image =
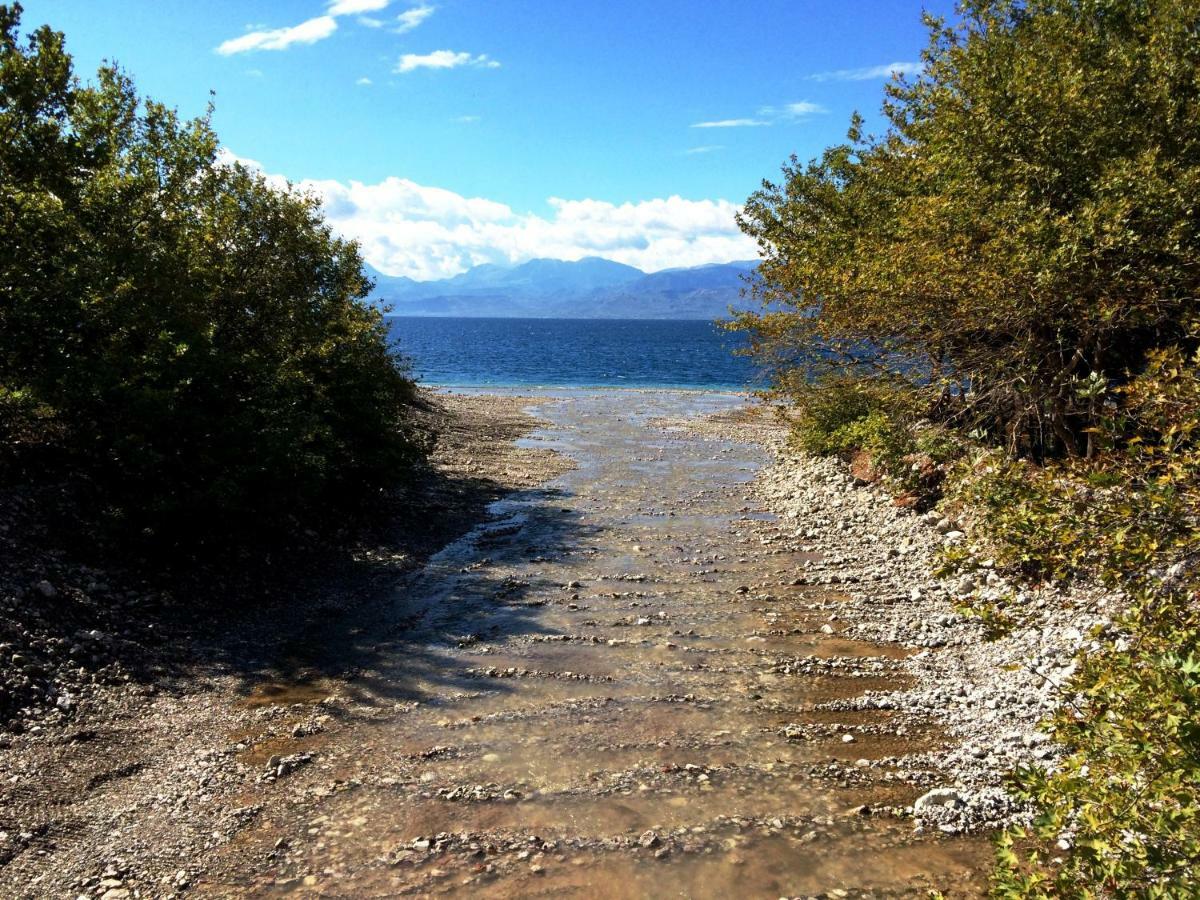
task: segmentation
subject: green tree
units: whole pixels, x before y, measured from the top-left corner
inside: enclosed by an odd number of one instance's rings
[[[890,128],[880,137],[866,136],[856,118],[847,142],[805,166],[792,159],[780,184],[765,183],[741,212],[741,226],[759,242],[764,258],[756,291],[774,309],[737,318],[758,352],[776,364],[786,388],[832,367],[905,378],[927,396],[931,411],[951,422],[981,429],[1013,450],[1037,455],[1088,454],[1104,391],[1141,371],[1147,350],[1185,338],[1182,324],[1200,289],[1200,34],[1195,0],[968,0],[955,26],[933,19],[923,74],[888,86],[885,109]]]
[[[315,199],[271,186],[243,165],[222,163],[208,116],[186,121],[164,105],[139,98],[130,80],[114,67],[102,67],[94,84],[82,86],[74,76],[62,35],[45,26],[19,40],[20,5],[0,7],[0,256],[0,434],[27,442],[33,428],[61,471],[85,475],[110,513],[132,525],[172,534],[218,531],[304,512],[332,500],[353,500],[394,482],[421,455],[422,441],[411,424],[416,390],[390,345],[382,316],[363,302],[370,288],[356,245],[332,236]]]

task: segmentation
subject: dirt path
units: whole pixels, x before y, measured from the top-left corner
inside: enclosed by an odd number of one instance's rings
[[[750,480],[769,457],[761,445],[663,424],[663,419],[725,412],[729,428],[737,431],[737,397],[672,393],[572,393],[536,409],[551,425],[529,444],[569,454],[578,467],[543,486],[515,493],[492,508],[493,517],[398,584],[342,640],[300,649],[288,678],[251,683],[233,710],[186,695],[165,699],[155,714],[178,730],[144,774],[116,778],[102,799],[110,820],[86,819],[86,833],[28,853],[3,896],[56,896],[68,886],[89,897],[300,895],[356,898],[404,895],[638,897],[923,896],[935,886],[950,896],[982,896],[985,842],[922,836],[889,809],[907,807],[923,789],[885,765],[865,764],[934,746],[937,735],[883,709],[834,712],[821,704],[900,684],[901,646],[855,642],[825,633],[829,590],[800,584],[814,557],[799,550],[755,498]],[[69,872],[72,847],[102,837],[105,872]],[[319,656],[331,648],[356,660],[351,678],[332,677]],[[771,427],[752,419],[742,434],[762,436]]]

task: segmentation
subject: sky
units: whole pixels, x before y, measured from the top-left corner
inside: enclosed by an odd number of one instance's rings
[[[214,124],[226,153],[321,196],[328,220],[339,233],[360,241],[365,259],[383,273],[424,279],[447,277],[482,263],[514,264],[533,258],[605,257],[649,270],[755,258],[756,248],[732,220],[741,203],[794,154],[805,161],[844,138],[851,113],[858,110],[878,132],[884,84],[892,71],[915,72],[928,37],[921,11],[952,16],[953,0],[259,0],[24,0],[26,29],[45,23],[65,32],[80,78],[88,79],[103,60],[117,61],[145,94],[196,116],[215,93]]]

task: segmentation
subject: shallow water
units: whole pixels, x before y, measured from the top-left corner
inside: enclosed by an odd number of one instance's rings
[[[215,892],[360,897],[453,893],[466,896],[691,897],[775,897],[838,890],[853,896],[922,896],[933,886],[952,896],[983,896],[984,841],[916,836],[909,822],[873,810],[910,803],[921,790],[854,763],[924,748],[938,739],[934,732],[899,733],[891,713],[821,711],[820,703],[902,683],[894,664],[907,651],[823,634],[811,607],[827,596],[790,584],[815,558],[762,540],[780,526],[753,501],[746,484],[766,459],[761,449],[658,426],[658,419],[733,410],[745,401],[735,395],[573,391],[537,407],[550,426],[529,440],[571,454],[579,467],[547,487],[497,503],[492,521],[438,554],[420,574],[399,586],[376,636],[376,666],[350,684],[353,716],[343,712],[339,729],[273,753],[312,748],[317,760],[295,784],[295,816],[266,818],[238,840],[258,844],[271,861],[268,873],[245,884],[211,886]],[[328,684],[263,685],[249,703],[316,704]],[[798,675],[784,663],[808,658],[846,666]],[[783,728],[797,724],[814,726],[805,739],[789,739]]]

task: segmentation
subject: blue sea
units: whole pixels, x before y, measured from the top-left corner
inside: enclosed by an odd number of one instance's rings
[[[415,375],[426,384],[442,386],[512,386],[678,388],[716,390],[741,390],[758,386],[754,363],[733,353],[742,343],[739,337],[722,331],[709,321],[524,319],[502,318],[388,317],[389,328],[403,354],[410,359]]]

